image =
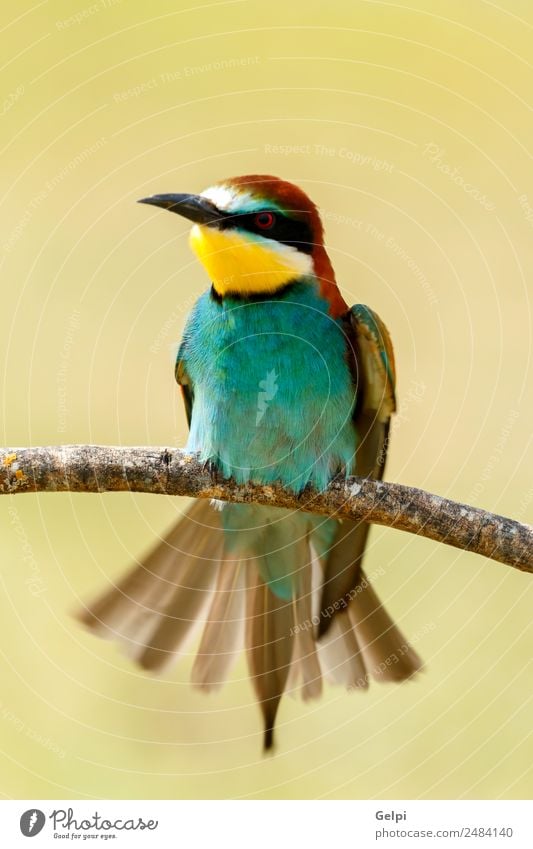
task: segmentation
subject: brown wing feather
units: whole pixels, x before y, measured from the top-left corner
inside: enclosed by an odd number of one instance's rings
[[[175,378],[181,389],[183,399],[189,428],[191,423],[192,410],[194,401],[194,390],[192,382],[186,370],[182,357],[185,343],[182,343],[179,350],[175,368]]]
[[[350,622],[360,661],[366,671],[364,687],[370,676],[382,681],[407,679],[420,669],[422,664],[416,652],[409,645],[382,605],[361,568],[369,530],[368,523],[342,520],[325,565],[318,635],[327,649],[336,648],[333,638],[340,622],[343,626],[344,642],[338,642],[337,653],[341,658],[340,650],[345,651]],[[379,479],[383,477],[389,438],[390,418],[395,409],[395,370],[392,344],[386,327],[376,314],[361,304],[351,309],[346,321],[349,355],[357,395],[354,413],[354,427],[357,444],[356,462],[358,475]],[[331,673],[332,661],[327,658]]]
[[[357,444],[356,467],[358,475],[381,479],[384,470],[388,441],[390,415],[395,408],[393,379],[394,365],[390,336],[381,320],[367,308],[358,305],[346,316],[345,327],[348,346],[347,351],[356,390],[356,401],[354,411],[354,440]],[[331,609],[346,609],[350,598],[359,583],[362,563],[370,525],[362,521],[354,522],[346,519],[341,521],[325,566],[318,636],[324,636],[331,625]]]

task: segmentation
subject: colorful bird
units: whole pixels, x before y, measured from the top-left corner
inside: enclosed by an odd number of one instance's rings
[[[191,246],[210,276],[211,287],[196,303],[187,322],[176,365],[176,379],[181,388],[189,424],[188,449],[235,481],[277,482],[298,493],[309,485],[321,491],[336,475],[382,477],[389,438],[389,420],[395,408],[393,350],[386,326],[370,308],[359,304],[349,308],[341,295],[324,245],[323,228],[316,206],[299,187],[272,176],[255,175],[228,179],[197,195],[164,193],[140,201],[167,209],[192,221]],[[304,699],[320,696],[323,677],[352,689],[367,689],[370,680],[399,681],[409,678],[421,667],[420,659],[387,614],[361,568],[369,527],[366,523],[259,505],[215,505],[198,500],[156,548],[115,587],[83,611],[80,618],[96,633],[121,640],[142,667],[154,671],[173,661],[182,652],[200,625],[202,633],[192,672],[192,683],[208,692],[221,686],[244,643],[250,674],[264,720],[264,747],[270,749],[279,701],[286,690],[300,689]]]

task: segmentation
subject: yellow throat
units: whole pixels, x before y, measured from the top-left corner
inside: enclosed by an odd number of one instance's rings
[[[235,230],[221,230],[196,223],[191,230],[190,243],[193,250],[206,269],[215,290],[222,297],[229,293],[248,295],[273,293],[291,281],[312,273],[313,269],[311,257],[290,246],[268,239],[256,238],[244,232]]]

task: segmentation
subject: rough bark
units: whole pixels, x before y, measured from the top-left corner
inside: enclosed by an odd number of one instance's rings
[[[195,456],[174,448],[79,445],[0,449],[0,494],[17,494],[31,492],[111,492],[124,491],[212,498],[242,503],[252,502],[337,516],[345,516],[399,529],[465,550],[471,551],[526,572],[533,572],[533,527],[478,508],[468,506],[412,487],[354,477],[344,480],[335,480],[323,493],[308,489],[297,495],[277,485],[239,484],[218,475]]]

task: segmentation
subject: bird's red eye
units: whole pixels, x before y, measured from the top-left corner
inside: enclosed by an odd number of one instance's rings
[[[275,222],[275,215],[270,212],[267,211],[256,214],[255,218],[255,222],[256,226],[260,229],[266,230],[272,228]]]

